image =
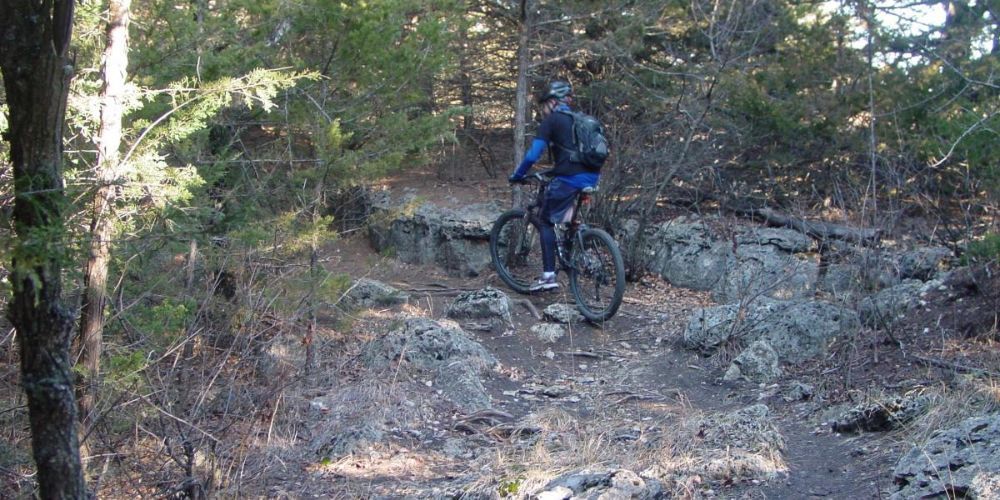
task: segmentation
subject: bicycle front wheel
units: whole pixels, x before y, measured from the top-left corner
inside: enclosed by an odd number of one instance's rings
[[[571,255],[570,288],[580,311],[588,320],[595,322],[605,321],[613,317],[619,308],[623,299],[625,288],[625,273],[623,260],[617,244],[609,234],[602,230],[588,227],[581,232]]]
[[[542,265],[539,229],[527,216],[524,209],[513,209],[502,214],[494,224],[490,237],[490,249],[492,262],[499,276],[510,288],[519,293],[530,293],[529,288],[542,270]]]

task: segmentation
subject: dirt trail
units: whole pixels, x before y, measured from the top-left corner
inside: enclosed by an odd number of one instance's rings
[[[761,402],[768,405],[773,422],[783,435],[785,446],[782,458],[788,470],[769,481],[742,481],[696,484],[684,493],[694,497],[754,498],[876,498],[888,485],[888,465],[856,454],[866,439],[836,436],[818,420],[821,404],[814,401],[784,401],[779,391],[792,380],[783,380],[769,387],[721,382],[725,366],[717,359],[704,358],[678,345],[690,311],[711,303],[704,293],[674,288],[657,279],[629,284],[620,314],[600,327],[583,323],[572,324],[566,336],[549,345],[528,331],[537,321],[525,306],[514,306],[514,330],[496,333],[469,331],[500,360],[504,374],[485,381],[496,409],[519,419],[558,410],[580,425],[594,430],[592,438],[609,443],[594,459],[601,465],[626,467],[617,461],[638,462],[643,449],[635,443],[653,443],[671,439],[685,416],[731,411]],[[483,455],[503,453],[504,444],[451,429],[432,441],[400,443],[410,453],[449,457],[418,477],[363,474],[353,477],[341,473],[315,472],[302,491],[381,497],[432,497],[462,491],[455,481],[467,485],[474,466],[483,467]],[[373,257],[363,240],[340,241],[332,252],[331,269],[357,276],[361,273],[411,292],[409,311],[440,319],[456,292],[495,285],[517,299],[528,298],[539,311],[553,302],[571,302],[567,292],[557,292],[527,297],[514,295],[491,276],[464,279],[449,277],[437,268],[410,265]],[[496,469],[483,470],[482,483],[498,482]],[[474,450],[467,453],[444,449],[467,446]],[[373,467],[370,462],[358,461],[357,468]]]

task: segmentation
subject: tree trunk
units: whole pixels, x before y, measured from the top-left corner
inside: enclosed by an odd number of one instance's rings
[[[531,16],[529,0],[520,0],[520,26],[517,59],[517,81],[514,126],[514,168],[523,161],[525,150],[525,129],[527,121],[529,85],[528,78],[528,70],[530,62],[530,55],[529,44],[531,28]],[[523,206],[525,196],[522,189],[515,185],[512,194],[512,206]]]
[[[525,128],[527,121],[529,84],[528,83],[528,69],[530,61],[529,41],[530,35],[530,9],[528,0],[520,0],[520,26],[517,59],[517,81],[514,126],[514,165],[520,164],[523,159],[525,151]]]
[[[73,20],[73,0],[8,0],[0,10],[0,62],[9,110],[9,129],[5,137],[9,142],[14,174],[14,202],[13,220],[16,237],[12,254],[10,280],[14,293],[6,314],[16,329],[21,361],[21,383],[27,398],[34,460],[36,464],[41,498],[83,498],[87,496],[79,454],[76,421],[77,417],[69,352],[73,316],[62,300],[61,268],[65,258],[63,211],[67,203],[62,180],[62,130],[72,66],[66,56]]]
[[[111,0],[104,61],[104,86],[102,90],[101,119],[98,141],[97,176],[98,184],[93,203],[90,250],[84,271],[83,296],[80,324],[82,378],[78,393],[80,416],[85,436],[92,424],[92,415],[98,390],[100,362],[104,321],[103,314],[107,296],[106,287],[113,229],[112,210],[116,196],[115,184],[119,176],[119,154],[122,132],[122,117],[128,57],[128,33],[130,0]]]

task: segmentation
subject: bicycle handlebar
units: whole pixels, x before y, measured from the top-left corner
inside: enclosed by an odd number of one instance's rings
[[[553,176],[551,168],[550,170],[539,171],[533,172],[524,176],[523,178],[511,183],[518,184],[529,184],[533,180],[540,183],[545,183],[550,181]]]

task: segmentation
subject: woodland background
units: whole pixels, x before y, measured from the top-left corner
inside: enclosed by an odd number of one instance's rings
[[[271,379],[254,359],[261,340],[292,324],[308,347],[326,311],[338,301],[350,280],[322,268],[322,244],[359,228],[351,203],[358,187],[390,175],[435,175],[445,183],[474,168],[502,178],[517,163],[532,128],[531,95],[555,77],[574,83],[579,108],[600,118],[609,130],[614,155],[605,169],[597,218],[610,228],[629,217],[647,225],[662,218],[666,209],[750,213],[765,206],[793,217],[824,221],[878,234],[876,244],[944,244],[967,262],[1000,256],[997,210],[1000,199],[1000,58],[1000,0],[880,0],[832,1],[750,0],[567,1],[385,0],[364,2],[209,0],[135,2],[85,0],[77,4],[68,54],[73,66],[63,129],[64,187],[57,223],[31,235],[17,230],[15,169],[8,142],[0,143],[0,250],[23,264],[41,255],[58,265],[65,286],[59,300],[73,314],[71,362],[78,380],[85,462],[95,478],[128,478],[161,493],[192,489],[200,462],[222,462],[215,485],[241,482],[250,437],[275,416],[280,389],[310,374],[311,359],[291,379]],[[30,487],[33,465],[25,429],[28,413],[20,387],[15,329],[0,320],[3,390],[0,408],[0,482],[15,492]],[[0,270],[0,302],[6,307],[17,293],[16,263],[5,257]],[[0,130],[8,132],[10,110],[18,105],[10,90],[0,96]],[[213,385],[229,391],[226,408],[204,404]],[[5,45],[5,60],[18,49]]]

